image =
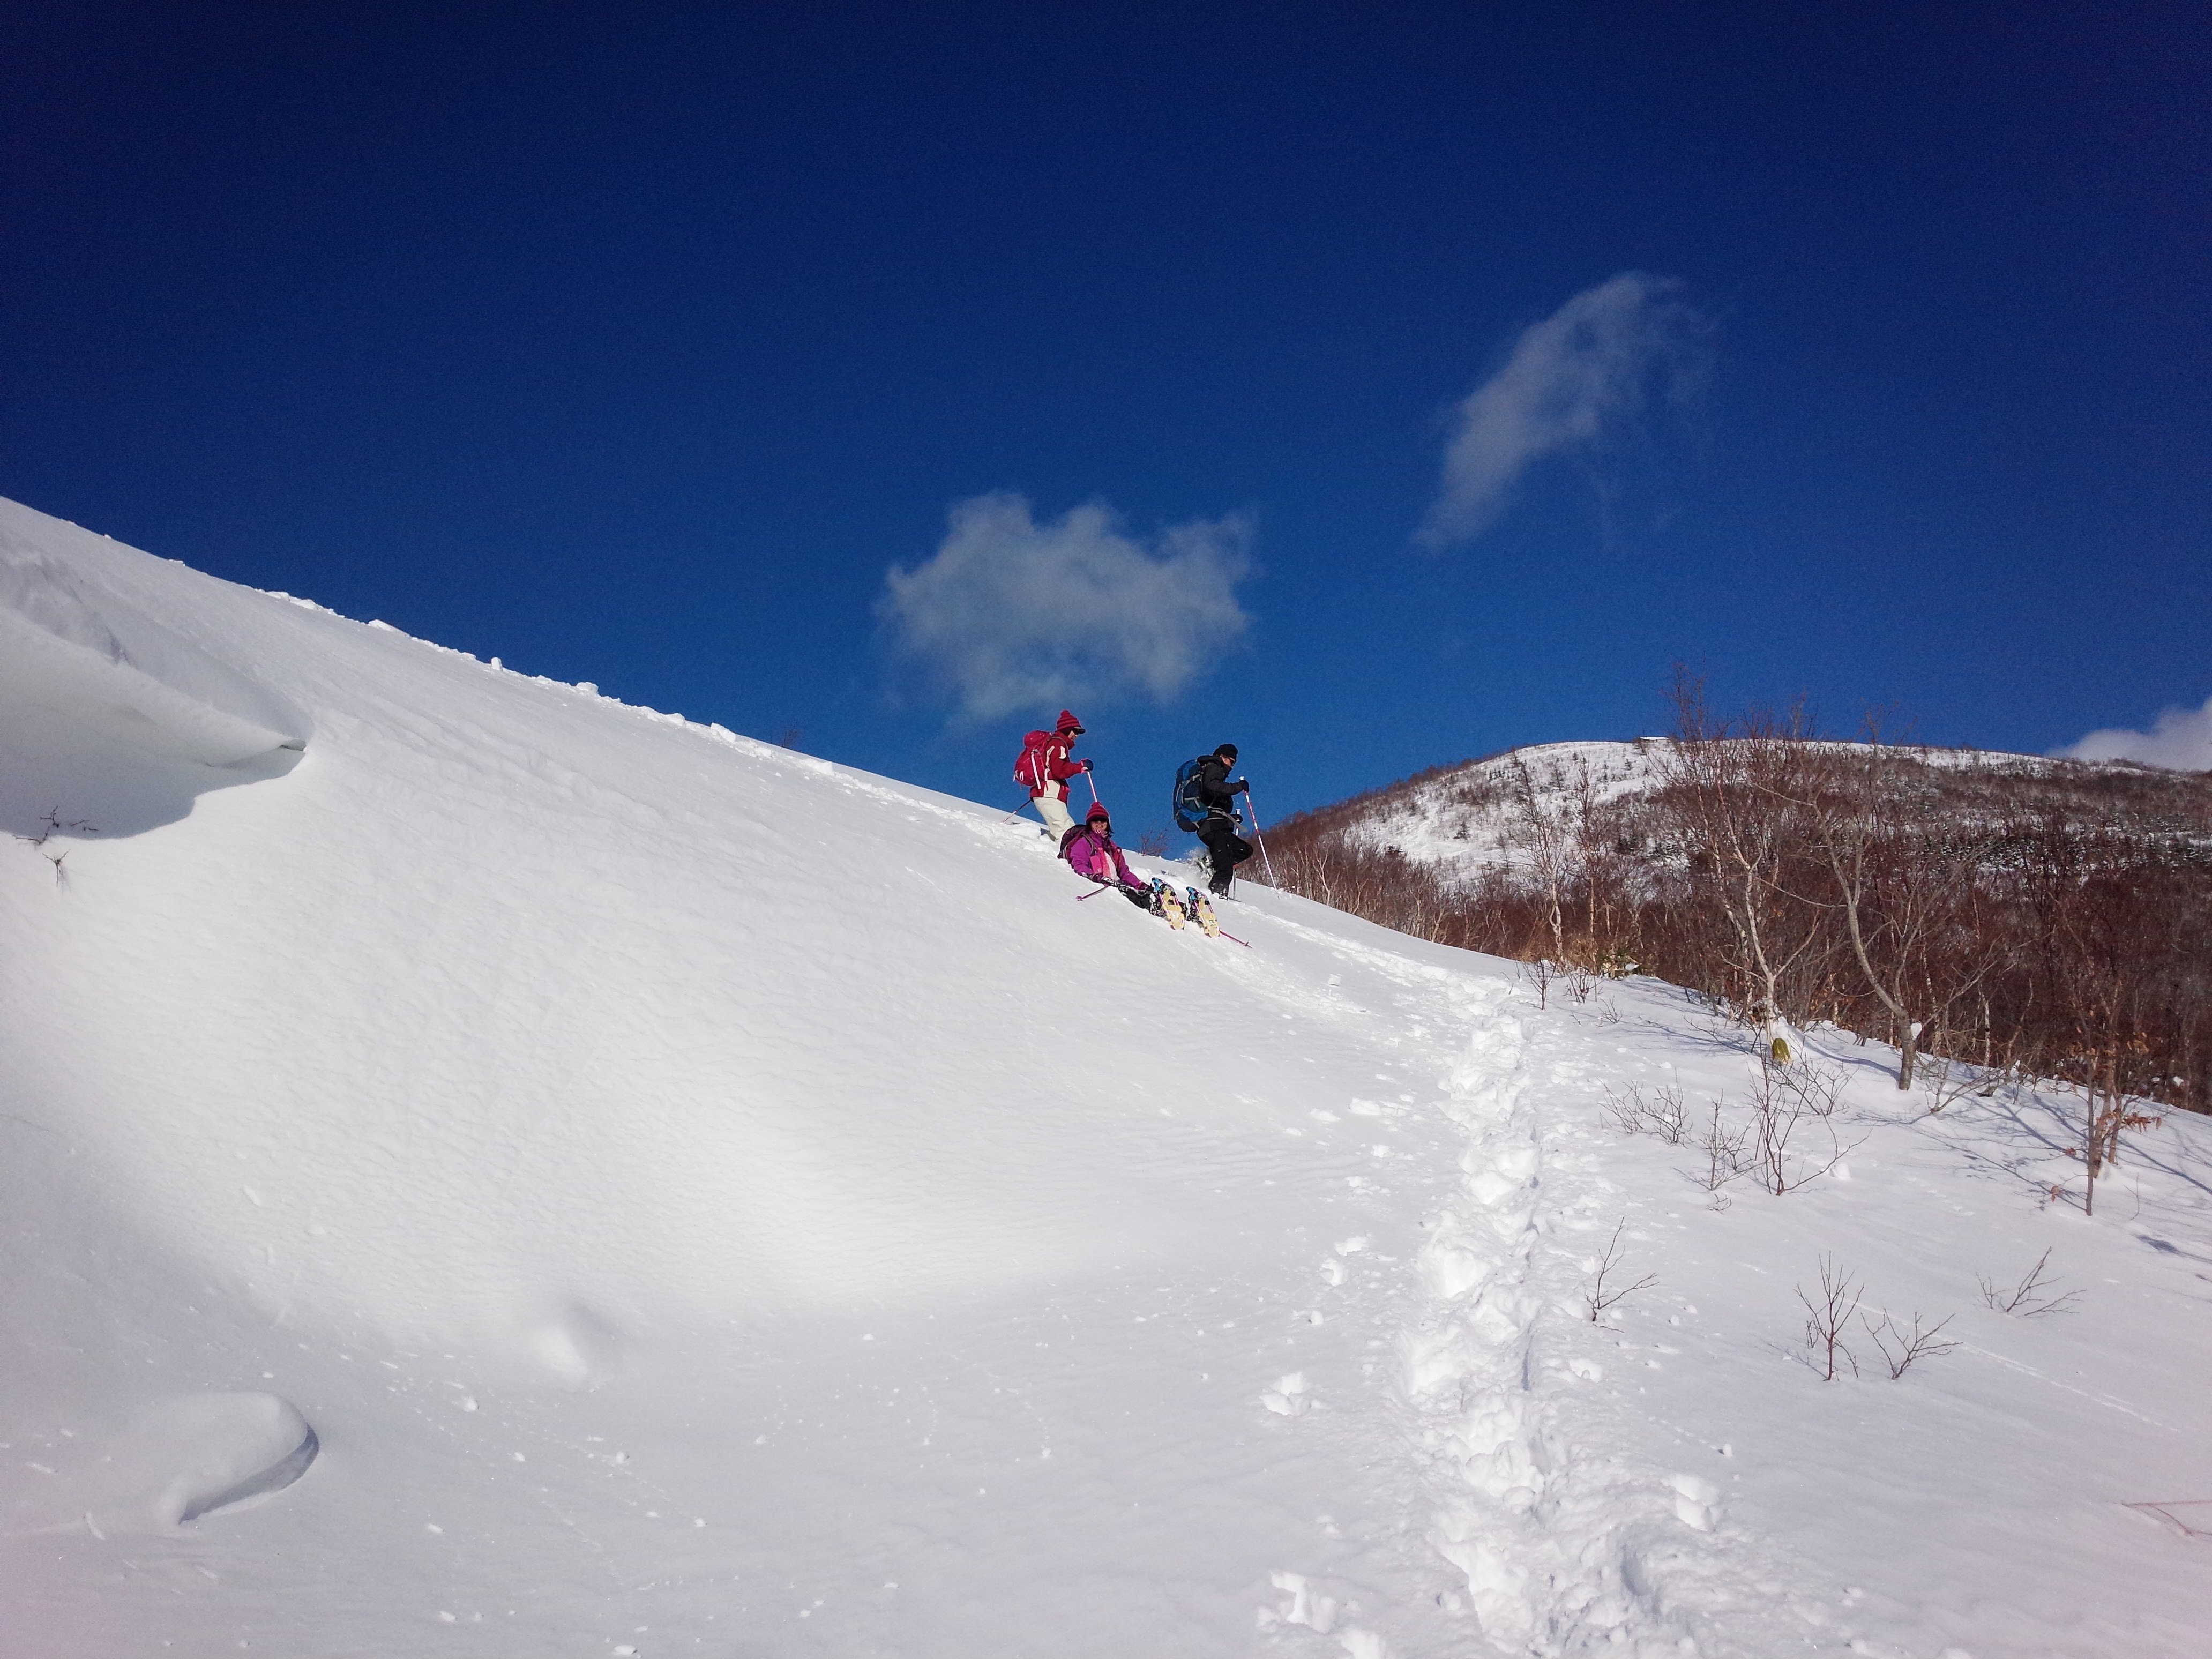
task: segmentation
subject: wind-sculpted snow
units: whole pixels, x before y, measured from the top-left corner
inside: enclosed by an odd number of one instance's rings
[[[1815,1029],[1806,1046],[1839,1073],[1849,1160],[1788,1197],[1697,1185],[1691,1149],[1607,1127],[1606,1091],[1664,1084],[1741,1112],[1753,1045],[1662,985],[1628,981],[1550,1005],[1506,963],[1429,946],[1262,889],[1228,911],[1249,950],[1091,903],[1035,830],[978,807],[207,578],[12,507],[8,548],[41,574],[22,623],[92,661],[125,607],[271,699],[307,748],[226,767],[110,737],[98,673],[0,704],[0,749],[40,758],[30,845],[0,842],[0,1646],[65,1659],[120,1654],[861,1655],[1440,1659],[1449,1654],[2189,1654],[2208,1610],[2195,1541],[2128,1503],[2212,1497],[2204,1373],[2212,1198],[2202,1125],[2144,1127],[2122,1154],[2132,1218],[2091,1224],[2051,1203],[2068,1102],[2015,1088],[1946,1105],[1895,1096],[1875,1050]],[[1832,1384],[1802,1364],[1800,1286],[1831,1252],[1866,1279],[1871,1309],[1952,1316],[1965,1346],[1893,1382],[1873,1366]],[[2014,1281],[2046,1249],[2074,1302],[2041,1319],[1987,1306],[1977,1276]],[[1608,1237],[1651,1283],[1591,1318],[1586,1287]]]
[[[231,764],[278,748],[304,748],[308,724],[286,702],[250,677],[100,585],[96,576],[35,550],[22,530],[22,508],[0,503],[0,653],[9,695],[83,714],[136,716],[141,725],[125,728],[147,747],[212,765]]]
[[[297,709],[234,661],[190,636],[190,616],[167,622],[103,578],[103,568],[144,558],[0,501],[0,698],[12,712],[0,738],[0,820],[18,834],[30,829],[68,793],[82,822],[96,812],[106,833],[131,833],[182,814],[195,794],[288,769],[309,737],[309,724]]]

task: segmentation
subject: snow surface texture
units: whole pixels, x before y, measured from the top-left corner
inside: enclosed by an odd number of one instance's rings
[[[0,706],[16,842],[0,842],[0,1215],[10,1270],[0,1278],[0,1651],[29,1655],[952,1656],[1942,1655],[2195,1655],[2212,1604],[2194,1505],[2212,1500],[2206,1319],[2212,1252],[2206,1125],[2173,1122],[2133,1137],[2094,1224],[2046,1198],[2068,1164],[2060,1099],[1899,1097],[1880,1050],[1814,1030],[1815,1059],[1843,1074],[1843,1166],[1788,1196],[1698,1188],[1692,1149],[1610,1127],[1604,1091],[1669,1084],[1741,1112],[1755,1064],[1745,1039],[1650,981],[1541,1006],[1510,964],[1413,942],[1296,899],[1249,889],[1228,919],[1249,951],[1078,895],[1036,831],[1000,815],[219,582],[11,507],[9,623],[81,654]],[[1869,1310],[1945,1316],[1965,1346],[1893,1379],[1856,1331],[1859,1374],[1826,1383],[1805,1363],[1798,1299],[1827,1252],[1863,1280]],[[1984,1306],[1978,1277],[2014,1283],[2046,1249],[2069,1307],[2034,1319]],[[1592,1321],[1588,1288],[1615,1229],[1633,1293]]]

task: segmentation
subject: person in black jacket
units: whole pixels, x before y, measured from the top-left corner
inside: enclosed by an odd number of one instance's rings
[[[1223,744],[1201,763],[1197,782],[1196,796],[1207,814],[1196,834],[1207,848],[1210,873],[1209,890],[1217,896],[1227,896],[1237,865],[1251,857],[1255,848],[1239,836],[1235,795],[1248,790],[1248,782],[1241,777],[1231,782],[1228,775],[1239,753],[1234,744]]]

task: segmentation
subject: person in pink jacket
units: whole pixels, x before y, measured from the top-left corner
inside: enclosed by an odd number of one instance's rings
[[[1152,905],[1150,884],[1139,882],[1128,868],[1123,853],[1112,838],[1110,816],[1102,803],[1092,805],[1082,827],[1071,829],[1061,841],[1060,855],[1078,874],[1102,885],[1112,884],[1133,904],[1149,910]]]

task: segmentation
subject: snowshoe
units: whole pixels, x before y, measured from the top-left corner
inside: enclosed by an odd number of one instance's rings
[[[1207,898],[1195,886],[1187,889],[1186,902],[1189,913],[1209,938],[1218,937],[1220,930],[1216,915]]]
[[[1172,929],[1181,931],[1186,925],[1186,914],[1181,896],[1161,878],[1156,878],[1152,887],[1158,902],[1161,913]]]

